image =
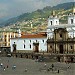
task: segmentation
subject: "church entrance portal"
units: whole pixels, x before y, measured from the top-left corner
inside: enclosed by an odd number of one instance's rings
[[[63,54],[63,45],[60,45],[59,48],[61,54]]]

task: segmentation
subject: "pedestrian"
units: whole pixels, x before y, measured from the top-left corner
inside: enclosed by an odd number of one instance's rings
[[[25,72],[27,72],[27,68],[26,67]]]
[[[47,71],[50,71],[50,68],[48,68]]]
[[[8,69],[8,64],[7,67]]]
[[[52,67],[52,71],[53,71],[54,65],[53,63],[51,66]]]
[[[51,68],[54,68],[54,64],[50,65],[53,67]]]
[[[68,69],[70,69],[70,66],[68,66]]]
[[[45,68],[47,64],[45,62],[44,66]]]
[[[59,74],[59,69],[58,72]]]
[[[3,63],[1,63],[0,65],[2,68],[3,64]]]
[[[5,72],[5,67],[3,69]]]

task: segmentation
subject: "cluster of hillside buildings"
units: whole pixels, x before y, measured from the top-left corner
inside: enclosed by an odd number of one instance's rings
[[[54,14],[48,18],[48,23],[47,30],[45,31],[34,34],[26,34],[22,32],[19,30],[18,33],[12,32],[8,32],[10,33],[3,32],[2,37],[2,42],[0,42],[0,46],[3,47],[9,47],[11,48],[11,52],[42,52],[57,53],[62,53],[60,54],[67,53],[74,53],[75,51],[75,9],[73,9],[73,12],[68,15],[68,23],[66,24],[60,24],[58,16]]]

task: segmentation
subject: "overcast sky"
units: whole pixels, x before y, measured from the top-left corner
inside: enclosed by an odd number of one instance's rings
[[[46,6],[54,6],[61,3],[69,2],[73,2],[75,0],[0,0],[0,18],[9,18],[17,16],[23,13],[30,12],[35,11],[33,10],[41,9]]]

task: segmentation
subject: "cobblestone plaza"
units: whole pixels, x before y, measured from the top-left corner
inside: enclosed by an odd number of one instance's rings
[[[0,59],[0,63],[3,63],[3,66],[0,66],[0,75],[75,75],[75,63],[71,63],[59,62],[39,62],[36,60],[29,59],[23,58],[8,57],[1,57]],[[53,70],[51,66],[51,65],[53,64],[54,65]],[[17,66],[13,69],[13,65]],[[4,69],[5,66],[5,71]]]

